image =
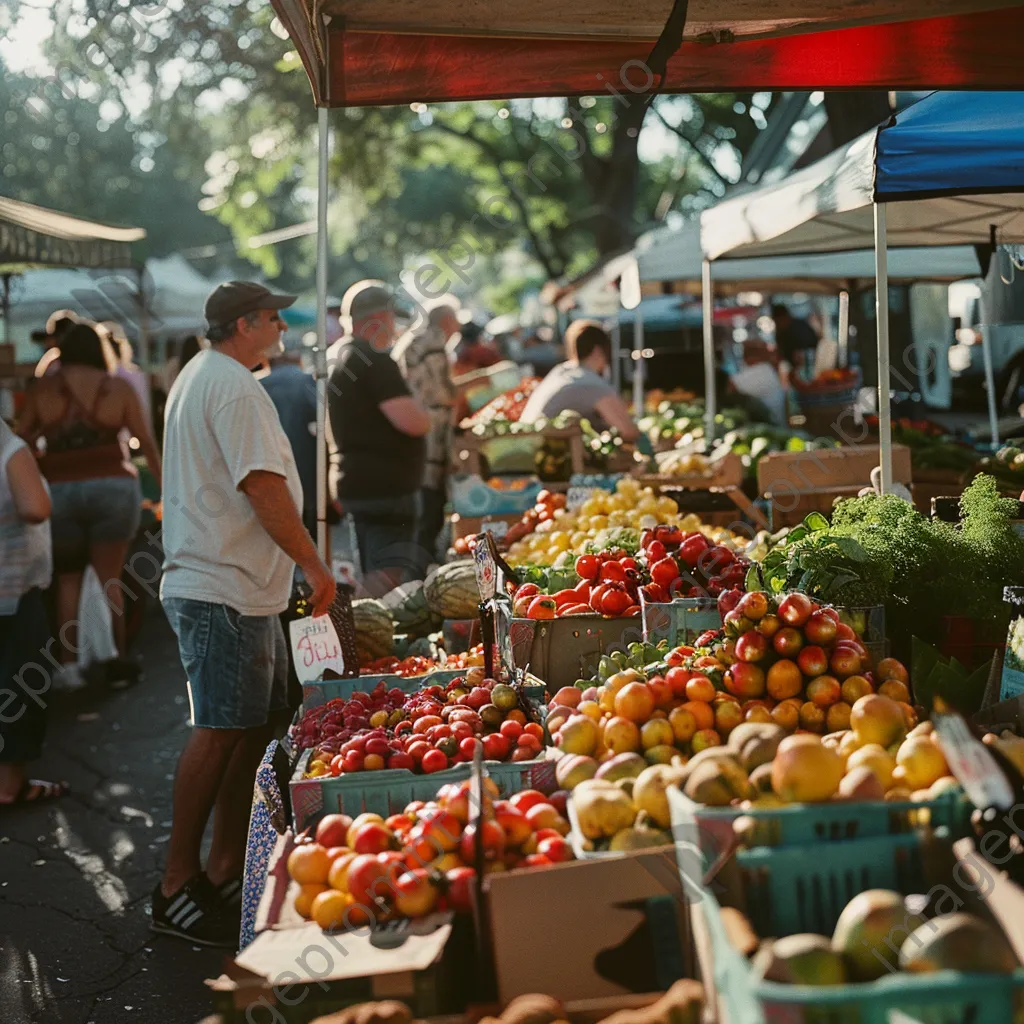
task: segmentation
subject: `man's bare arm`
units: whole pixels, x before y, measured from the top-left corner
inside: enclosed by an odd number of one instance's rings
[[[311,601],[314,615],[325,614],[334,597],[336,585],[332,574],[321,558],[302,520],[289,491],[284,477],[276,473],[262,470],[253,470],[244,479],[240,485],[261,524],[278,546],[299,565],[313,590]]]

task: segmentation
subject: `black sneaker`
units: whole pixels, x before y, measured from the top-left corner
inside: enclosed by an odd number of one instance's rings
[[[215,887],[219,899],[224,908],[234,914],[239,914],[241,910],[243,886],[243,877],[237,877],[226,881]]]
[[[164,896],[159,883],[153,891],[151,906],[151,929],[159,933],[171,935],[198,945],[233,949],[237,949],[239,936],[237,919],[233,920],[230,913],[226,913],[215,889],[204,874],[200,873],[191,879],[170,897]]]

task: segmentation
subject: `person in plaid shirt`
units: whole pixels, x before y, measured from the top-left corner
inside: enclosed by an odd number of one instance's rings
[[[459,332],[458,300],[450,295],[432,303],[422,325],[409,330],[396,344],[393,354],[412,393],[427,410],[432,424],[426,438],[426,459],[421,492],[421,514],[417,531],[417,545],[421,552],[423,572],[437,557],[437,540],[443,526],[454,411],[457,395],[446,347],[448,340]]]

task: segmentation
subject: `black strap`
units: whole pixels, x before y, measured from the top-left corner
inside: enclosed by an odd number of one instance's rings
[[[648,94],[645,106],[649,107],[663,87],[667,73],[667,61],[678,51],[682,44],[688,13],[688,0],[674,0],[673,7],[662,31],[647,58],[646,64],[651,73],[656,77],[657,81]]]

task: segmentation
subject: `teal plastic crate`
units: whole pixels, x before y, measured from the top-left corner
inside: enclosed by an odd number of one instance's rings
[[[692,644],[703,632],[722,628],[722,621],[714,598],[678,598],[668,603],[647,602],[642,596],[641,601],[644,640],[652,644],[666,639],[671,647],[683,644]]]
[[[344,813],[354,817],[362,812],[373,812],[385,816],[400,812],[412,800],[431,800],[443,784],[467,780],[471,773],[471,765],[463,762],[441,772],[423,775],[403,769],[387,769],[307,779],[302,777],[312,751],[305,751],[300,757],[290,783],[290,790],[295,830],[302,831],[322,813]],[[515,762],[485,762],[487,773],[495,782],[504,798],[524,789],[535,788],[549,793],[555,789],[554,761],[539,758],[531,761]]]
[[[755,819],[758,839],[771,848],[789,847],[911,833],[920,827],[944,828],[954,840],[970,833],[970,818],[973,806],[962,792],[948,792],[933,800],[920,802],[844,801],[742,810],[733,807],[715,808],[696,803],[676,789],[671,795],[675,839],[697,844],[705,855],[713,858],[725,849],[732,835],[733,822],[741,815]]]
[[[1009,975],[976,975],[949,971],[920,975],[894,974],[871,983],[836,986],[787,985],[756,979],[748,960],[730,944],[721,916],[720,905],[711,887],[702,887],[699,907],[710,939],[710,964],[701,960],[702,976],[713,981],[729,1024],[939,1024],[981,1024],[1011,1022],[1024,990],[1024,969]],[[830,935],[843,908],[854,895],[868,888],[891,888],[907,893],[921,889],[923,879],[921,837],[904,834],[778,850],[758,849],[738,855],[746,890],[746,907],[755,911],[754,927],[760,935],[779,937],[806,931]],[[683,876],[692,894],[692,876]]]
[[[355,692],[372,692],[380,682],[384,683],[387,689],[397,688],[409,694],[433,685],[444,686],[457,677],[465,675],[467,669],[441,669],[419,676],[405,677],[392,674],[370,675],[334,680],[321,681],[303,684],[303,706],[307,709],[319,706],[331,700],[339,698],[349,700]]]

